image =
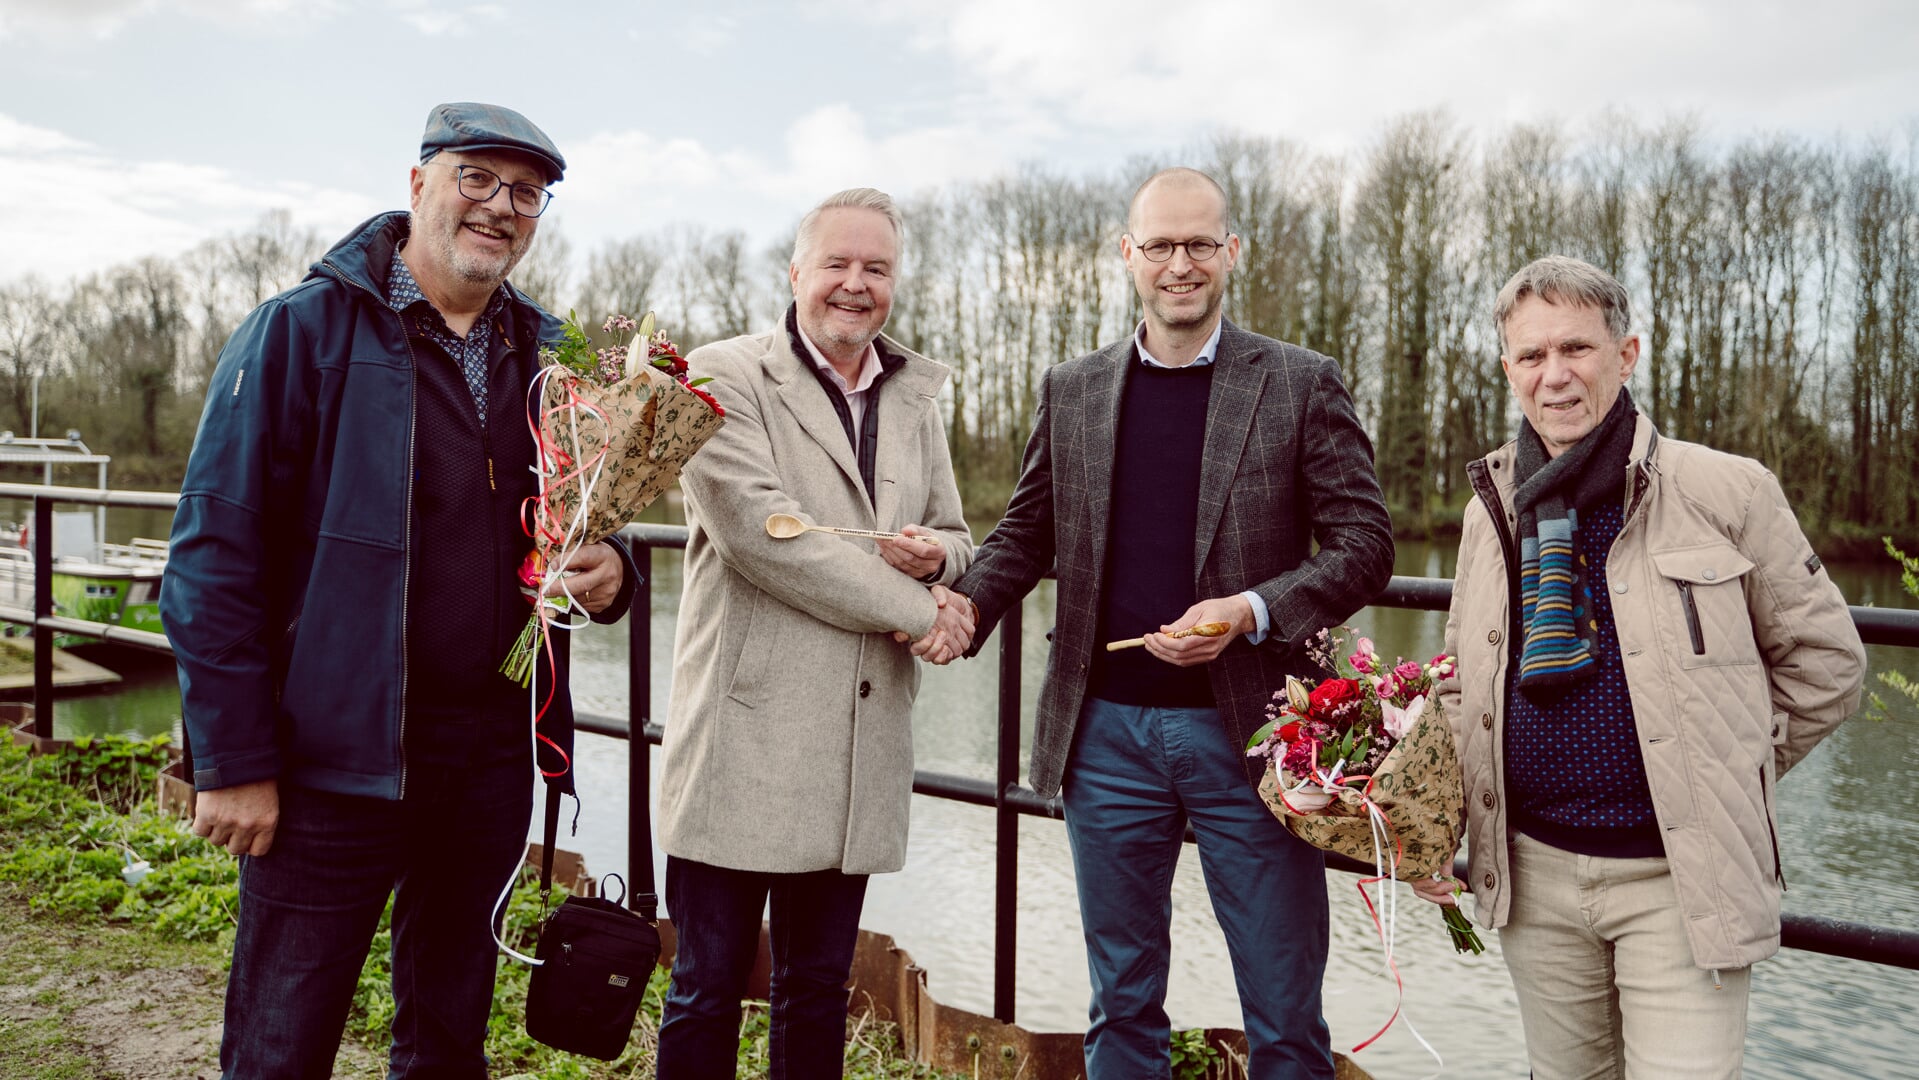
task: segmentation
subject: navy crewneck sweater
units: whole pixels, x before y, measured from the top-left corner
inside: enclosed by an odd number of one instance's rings
[[[1575,551],[1587,589],[1575,601],[1577,618],[1596,620],[1595,675],[1555,696],[1547,692],[1531,698],[1515,686],[1511,691],[1504,743],[1512,827],[1554,847],[1581,854],[1620,858],[1656,857],[1665,854],[1647,781],[1608,588],[1607,556],[1624,523],[1618,494],[1576,511]],[[1519,637],[1515,635],[1512,665],[1517,670]]]
[[[1175,620],[1198,600],[1195,563],[1199,484],[1206,419],[1215,364],[1168,369],[1147,365],[1135,355],[1126,372],[1116,436],[1109,540],[1096,641],[1102,642],[1140,636]],[[1139,648],[1112,653],[1096,648],[1088,691],[1095,697],[1122,704],[1164,707],[1207,707],[1215,704],[1205,666],[1182,668],[1160,661]]]

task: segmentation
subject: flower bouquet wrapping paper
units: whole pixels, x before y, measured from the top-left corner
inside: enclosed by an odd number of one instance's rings
[[[605,386],[576,376],[545,380],[541,412],[542,443],[556,456],[557,474],[544,500],[551,527],[537,530],[534,539],[549,563],[569,544],[569,525],[579,522],[578,544],[595,543],[620,530],[674,484],[687,461],[723,425],[724,417],[710,401],[660,368],[643,364],[632,375]],[[597,478],[565,465],[601,461]],[[581,422],[580,411],[589,411],[605,419],[603,423]]]
[[[1456,659],[1443,653],[1423,664],[1409,660],[1384,661],[1368,637],[1358,636],[1352,654],[1342,656],[1344,639],[1322,629],[1307,645],[1307,653],[1330,675],[1312,686],[1293,677],[1268,707],[1269,722],[1254,735],[1246,753],[1269,761],[1258,792],[1286,828],[1308,843],[1376,867],[1378,878],[1412,881],[1447,876],[1463,830],[1463,781],[1451,728],[1438,701],[1437,683],[1455,671]],[[1442,910],[1455,949],[1478,954],[1484,948],[1470,922],[1455,905]]]
[[[1301,778],[1271,763],[1258,789],[1264,802],[1291,832],[1316,847],[1371,864],[1376,856],[1374,832],[1368,801],[1385,816],[1386,825],[1398,848],[1394,878],[1413,882],[1449,872],[1460,839],[1463,792],[1461,774],[1450,726],[1436,699],[1430,699],[1419,716],[1383,756],[1369,777],[1344,776],[1332,785],[1320,785],[1309,775]]]
[[[687,374],[687,364],[648,313],[641,321],[615,314],[601,327],[605,333],[635,332],[631,345],[595,349],[575,318],[568,318],[560,344],[541,350],[545,362],[529,389],[529,418],[537,430],[539,490],[523,509],[523,521],[532,546],[520,568],[520,579],[533,612],[499,671],[527,686],[553,627],[575,625],[556,620],[582,614],[568,595],[540,598],[542,592],[579,548],[604,540],[627,524],[675,482],[686,463],[724,423],[724,409]]]

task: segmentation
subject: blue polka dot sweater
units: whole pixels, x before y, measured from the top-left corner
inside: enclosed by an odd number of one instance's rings
[[[1575,853],[1622,858],[1663,856],[1664,852],[1648,787],[1607,584],[1607,555],[1623,524],[1623,509],[1616,497],[1579,509],[1574,551],[1583,578],[1575,617],[1597,620],[1595,650],[1598,667],[1594,677],[1563,690],[1542,692],[1534,699],[1515,687],[1510,689],[1504,740],[1506,780],[1512,827],[1536,839]]]

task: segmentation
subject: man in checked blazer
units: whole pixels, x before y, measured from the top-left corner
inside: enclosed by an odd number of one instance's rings
[[[1242,242],[1231,232],[1223,190],[1200,171],[1169,168],[1146,181],[1134,196],[1120,249],[1143,303],[1144,320],[1131,338],[1048,371],[1019,482],[1003,519],[953,589],[977,605],[977,625],[987,629],[1057,563],[1057,626],[1039,706],[1030,767],[1032,786],[1045,797],[1062,791],[1093,987],[1085,1056],[1091,1080],[1168,1077],[1170,1026],[1163,1005],[1168,969],[1171,878],[1188,821],[1195,828],[1208,887],[1233,960],[1254,1080],[1334,1075],[1320,992],[1329,932],[1322,856],[1282,828],[1255,793],[1259,771],[1242,751],[1287,673],[1312,673],[1299,644],[1325,626],[1340,624],[1385,586],[1394,546],[1369,444],[1332,359],[1242,330],[1223,320],[1220,304]],[[1226,634],[1175,638],[1169,633],[1209,621],[1227,623]],[[1142,635],[1145,647],[1108,653],[1103,643]]]

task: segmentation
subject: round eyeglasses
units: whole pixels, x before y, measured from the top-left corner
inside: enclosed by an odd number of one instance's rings
[[[1224,245],[1224,241],[1218,241],[1204,237],[1178,242],[1161,239],[1155,239],[1143,243],[1132,237],[1136,249],[1149,261],[1163,264],[1171,259],[1176,249],[1183,247],[1192,262],[1203,262],[1208,260]]]
[[[475,165],[434,162],[424,164],[441,164],[456,170],[456,187],[460,194],[469,200],[480,203],[489,202],[503,185],[508,188],[511,206],[519,217],[538,218],[550,204],[554,194],[542,188],[528,183],[507,183],[491,171]]]

